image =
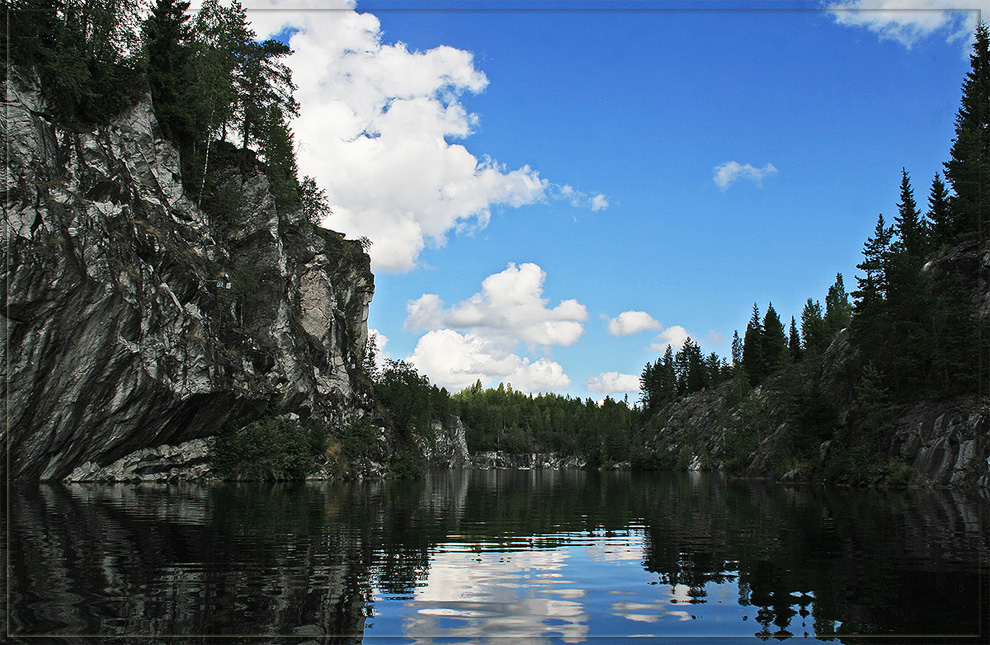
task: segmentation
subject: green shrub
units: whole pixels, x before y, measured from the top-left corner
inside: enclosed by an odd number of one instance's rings
[[[416,479],[422,477],[426,471],[425,461],[409,447],[404,447],[397,450],[388,458],[387,465],[391,476],[400,479]]]
[[[263,417],[242,427],[230,424],[219,432],[213,444],[210,457],[212,470],[216,475],[224,479],[259,480],[283,480],[304,479],[315,465],[315,458],[327,449],[327,432],[325,427],[314,419],[303,424],[289,415]]]
[[[365,417],[353,422],[337,431],[335,438],[339,442],[342,456],[347,460],[351,460],[365,456],[376,443],[376,429],[369,418]]]
[[[219,188],[206,191],[202,203],[202,209],[214,218],[233,226],[239,225],[242,219],[241,206],[246,200],[242,185],[233,181],[228,181]]]
[[[687,470],[692,463],[693,455],[691,447],[687,445],[683,445],[678,452],[676,460],[676,470]]]
[[[908,485],[913,477],[914,469],[901,458],[895,457],[889,460],[887,466],[887,484],[899,487]]]

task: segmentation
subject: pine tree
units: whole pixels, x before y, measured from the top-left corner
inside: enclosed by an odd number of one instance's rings
[[[891,242],[893,235],[893,227],[886,227],[881,213],[878,218],[873,237],[869,238],[865,244],[863,252],[864,260],[856,267],[865,273],[861,277],[857,276],[858,290],[853,292],[855,313],[860,316],[879,302],[883,301],[887,293],[887,271],[888,261],[891,251]]]
[[[973,50],[970,57],[971,67],[962,88],[963,94],[955,125],[955,136],[950,154],[951,159],[944,164],[946,177],[955,194],[951,201],[955,237],[977,234],[981,226],[988,226],[986,214],[990,204],[990,38],[986,24],[982,22],[976,29]]]
[[[266,130],[277,124],[287,123],[292,117],[297,116],[299,106],[292,95],[296,87],[292,82],[289,68],[278,60],[292,53],[288,47],[277,41],[270,39],[260,43],[252,40],[241,44],[237,52],[238,64],[234,77],[242,143],[243,148],[248,148],[251,143],[263,140]]]

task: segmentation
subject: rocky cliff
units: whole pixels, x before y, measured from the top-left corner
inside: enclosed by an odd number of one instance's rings
[[[228,421],[255,419],[271,406],[306,417],[314,415],[332,426],[371,409],[371,391],[358,368],[367,336],[367,312],[375,288],[369,260],[360,243],[312,225],[301,213],[278,214],[263,170],[250,153],[217,145],[215,183],[231,199],[223,212],[206,213],[183,193],[177,149],[162,137],[148,98],[105,126],[79,132],[55,125],[50,105],[36,79],[13,71],[9,74],[4,121],[2,256],[3,332],[6,340],[0,360],[7,376],[0,388],[6,406],[0,443],[10,454],[0,462],[10,480],[60,480],[82,464],[98,469],[137,451],[209,437]]]
[[[788,453],[796,432],[794,424],[775,415],[777,403],[772,395],[756,390],[741,402],[730,386],[690,395],[660,411],[647,427],[647,445],[666,467],[712,470],[731,470],[746,477],[779,479],[783,481],[820,480],[836,440],[823,441],[817,451],[817,459],[801,463],[789,459]],[[894,479],[899,483],[936,486],[990,486],[990,405],[986,400],[971,396],[939,401],[924,401],[892,409],[889,413],[890,430],[879,450],[884,457],[909,467],[908,471],[897,471],[894,464],[866,477],[866,483],[886,483]],[[726,448],[726,438],[743,429],[752,435],[752,449],[747,448],[733,468],[731,449]],[[860,425],[852,415],[843,415],[832,430],[837,435],[859,432]],[[749,414],[746,409],[764,408],[760,414]]]
[[[859,466],[854,459],[836,467],[836,457],[844,442],[868,432],[877,435],[877,442],[869,447],[871,460],[880,465],[854,481],[861,483],[903,483],[933,486],[990,486],[990,399],[983,383],[983,393],[938,400],[924,400],[888,408],[882,420],[887,429],[875,434],[876,420],[865,419],[853,405],[862,360],[846,329],[837,334],[812,376],[818,390],[833,403],[838,414],[830,427],[820,429],[823,437],[814,440],[811,459],[793,459],[796,442],[808,442],[810,437],[789,418],[780,391],[786,388],[787,374],[769,380],[754,390],[731,385],[692,394],[659,410],[645,426],[642,437],[655,463],[663,467],[726,470],[748,477],[767,477],[793,481],[817,480],[844,470],[838,481],[851,481],[848,471]],[[990,243],[969,241],[947,250],[924,267],[937,288],[949,288],[956,276],[964,276],[977,318],[974,323],[990,330],[990,285],[984,277],[990,276]]]

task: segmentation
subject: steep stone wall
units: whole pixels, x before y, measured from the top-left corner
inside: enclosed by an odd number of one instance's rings
[[[430,467],[459,469],[471,467],[471,459],[466,442],[464,425],[459,417],[452,415],[447,415],[442,419],[433,422],[433,436],[431,440],[417,437],[420,448]]]
[[[358,242],[310,225],[301,214],[278,214],[262,167],[248,153],[236,164],[222,165],[223,146],[218,147],[216,182],[239,199],[224,217],[208,215],[182,192],[178,152],[162,136],[148,98],[106,126],[73,132],[56,126],[37,79],[10,69],[4,127],[8,145],[3,154],[4,217],[0,227],[4,272],[0,289],[4,305],[0,321],[6,341],[0,361],[7,376],[0,392],[6,406],[0,446],[10,447],[9,477],[14,480],[59,480],[84,463],[100,469],[135,451],[208,437],[229,420],[257,418],[270,404],[333,424],[371,408],[370,389],[357,371],[367,334],[367,313],[374,288],[369,259]]]
[[[690,395],[661,409],[646,427],[646,446],[655,452],[668,457],[668,463],[678,459],[682,451],[686,459],[680,465],[690,468],[722,470],[725,464],[724,438],[727,431],[742,425],[757,436],[755,449],[746,458],[741,474],[747,477],[778,478],[787,481],[806,481],[814,476],[812,471],[824,464],[834,446],[831,439],[819,447],[817,462],[781,472],[774,466],[795,430],[787,421],[773,421],[775,407],[779,405],[768,392],[757,389],[743,405],[729,386]],[[888,443],[881,448],[886,458],[898,458],[911,468],[910,485],[990,487],[990,402],[977,396],[964,396],[940,401],[923,401],[890,409],[888,420],[892,429]],[[845,413],[837,422],[833,434],[855,436],[863,420]],[[844,332],[837,337],[824,361],[842,361],[834,355],[847,340]],[[741,405],[767,412],[740,419]],[[833,375],[827,368],[823,375],[826,383]],[[847,387],[839,381],[836,386],[841,394]]]

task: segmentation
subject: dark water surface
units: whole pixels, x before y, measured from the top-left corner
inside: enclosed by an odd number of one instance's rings
[[[718,475],[532,471],[439,472],[420,482],[184,485],[14,485],[8,488],[6,633],[13,637],[59,637],[55,641],[110,642],[377,642],[599,642],[608,637],[654,637],[669,642],[758,642],[795,636],[807,642],[901,642],[914,635],[922,642],[987,642],[990,581],[985,557],[990,543],[990,502],[986,491],[907,490],[881,491],[787,487],[759,482],[723,481]]]

